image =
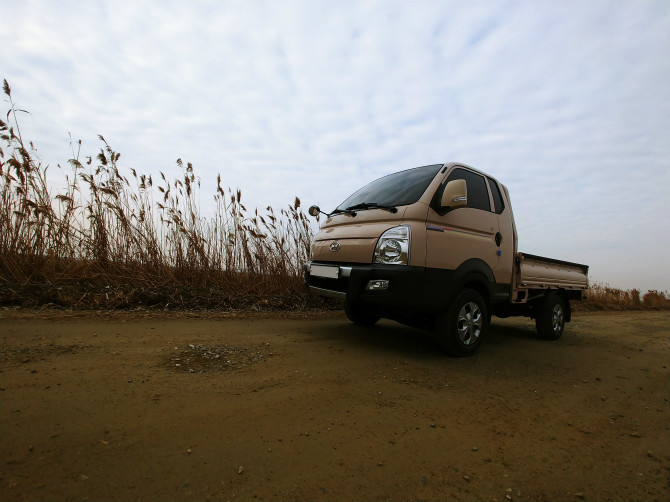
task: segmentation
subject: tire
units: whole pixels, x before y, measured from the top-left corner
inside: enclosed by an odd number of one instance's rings
[[[438,315],[436,322],[436,333],[439,343],[443,349],[452,355],[460,357],[472,355],[478,350],[485,335],[488,322],[488,316],[486,304],[480,294],[472,289],[465,289],[458,294],[446,311]]]
[[[563,333],[565,325],[566,307],[565,302],[561,296],[555,293],[550,293],[539,306],[536,318],[536,327],[539,337],[546,340],[556,340],[560,338]]]
[[[348,301],[345,301],[344,308],[346,314],[350,321],[355,324],[361,326],[372,326],[381,318],[371,313],[362,306],[357,304],[353,304]]]

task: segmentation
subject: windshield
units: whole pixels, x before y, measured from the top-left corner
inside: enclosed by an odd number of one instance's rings
[[[373,204],[377,206],[402,206],[415,203],[423,194],[442,166],[442,164],[414,168],[389,175],[371,182],[353,194],[337,207],[334,211],[342,211],[353,206],[363,207],[369,204]]]

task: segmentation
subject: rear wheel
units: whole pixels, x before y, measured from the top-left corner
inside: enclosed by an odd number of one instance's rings
[[[482,297],[476,290],[466,289],[459,293],[454,301],[446,311],[438,315],[436,322],[436,332],[439,342],[443,349],[453,355],[461,357],[473,354],[477,351],[482,342],[488,322],[488,317],[486,305]]]
[[[373,326],[380,318],[367,310],[366,308],[358,304],[355,304],[345,301],[344,308],[346,314],[350,321],[355,324],[361,326]]]
[[[550,293],[544,300],[540,306],[536,318],[536,328],[539,336],[544,339],[549,340],[556,340],[560,338],[563,333],[565,325],[565,315],[566,317],[565,303],[562,297],[555,293]]]

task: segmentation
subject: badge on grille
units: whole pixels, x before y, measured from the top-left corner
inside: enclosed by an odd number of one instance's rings
[[[331,252],[337,252],[340,248],[341,247],[339,242],[332,242],[329,247]]]

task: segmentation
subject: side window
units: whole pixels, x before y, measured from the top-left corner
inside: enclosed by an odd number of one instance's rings
[[[501,192],[498,185],[496,181],[489,177],[488,180],[491,191],[493,198],[495,207],[495,211],[497,214],[501,214],[505,208]]]
[[[491,211],[489,195],[484,177],[464,169],[457,168],[451,173],[446,181],[447,183],[452,180],[463,179],[467,182],[467,192],[468,202],[467,207],[472,208],[479,209],[487,211]]]

